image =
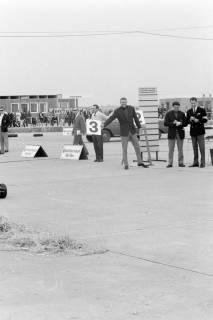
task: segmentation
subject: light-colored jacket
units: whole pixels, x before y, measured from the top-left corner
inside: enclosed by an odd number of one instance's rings
[[[73,130],[73,135],[77,135],[77,131],[80,131],[81,136],[86,134],[86,126],[85,121],[83,117],[79,112],[76,116],[75,121],[74,119]]]

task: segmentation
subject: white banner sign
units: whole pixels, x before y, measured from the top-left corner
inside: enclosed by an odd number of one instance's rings
[[[21,156],[24,157],[30,158],[39,157],[47,157],[47,154],[42,147],[43,146],[37,145],[26,145],[23,151],[22,152]]]
[[[101,135],[101,121],[98,120],[88,119],[86,121],[87,135]]]
[[[69,136],[72,135],[73,131],[73,128],[71,127],[67,128],[63,128],[63,135]]]
[[[83,147],[82,145],[64,145],[62,151],[60,158],[60,159],[75,160],[79,160]]]

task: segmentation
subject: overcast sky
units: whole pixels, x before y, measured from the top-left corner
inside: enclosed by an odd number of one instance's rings
[[[137,104],[138,87],[147,86],[158,86],[159,97],[174,97],[206,94],[213,93],[213,41],[189,40],[169,38],[138,34],[120,35],[89,37],[61,38],[0,38],[0,95],[19,94],[63,93],[67,95],[82,95],[99,104],[118,104],[120,96],[126,96],[131,104]],[[162,29],[161,33],[195,37],[213,38],[213,13],[213,0],[207,0],[105,0],[75,0],[13,0],[0,0],[0,32],[83,32],[125,30],[141,30],[148,31],[158,29]],[[181,30],[165,30],[172,28],[196,27],[208,25],[208,28]]]

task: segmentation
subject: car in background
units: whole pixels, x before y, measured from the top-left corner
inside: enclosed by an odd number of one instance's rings
[[[116,118],[115,120],[111,122],[108,126],[103,129],[102,133],[104,142],[109,142],[112,137],[120,137],[120,127],[119,122]],[[164,134],[168,133],[168,127],[165,127],[164,124],[164,119],[160,119],[158,120],[159,128],[159,139],[161,138],[162,134]],[[86,137],[89,142],[92,142],[92,137],[91,135],[87,135]]]

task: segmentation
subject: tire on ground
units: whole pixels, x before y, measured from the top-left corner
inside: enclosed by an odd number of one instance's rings
[[[0,198],[6,198],[7,194],[7,188],[5,184],[0,184]]]

